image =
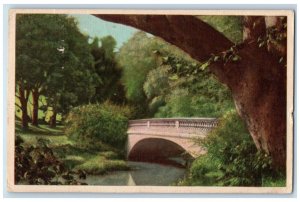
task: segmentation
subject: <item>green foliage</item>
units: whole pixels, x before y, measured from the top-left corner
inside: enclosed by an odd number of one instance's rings
[[[84,35],[79,31],[75,19],[66,15],[40,14],[18,14],[16,22],[16,79],[18,85],[24,87],[38,91],[38,96],[41,94],[45,95],[47,106],[52,107],[52,111],[66,113],[73,107],[90,101],[91,97],[95,92],[95,86],[101,81],[96,73],[93,64],[93,59],[88,42],[88,37]]]
[[[236,112],[237,111],[230,111],[225,114],[224,115],[219,121],[218,127],[212,131],[208,137],[201,142],[207,149],[208,153],[216,154],[217,155],[223,153],[228,148],[232,148],[239,145],[239,143],[246,141],[247,142],[251,140],[251,138],[244,123],[242,121]],[[228,162],[229,160],[222,159],[223,162]],[[221,143],[219,144],[215,144],[216,142]],[[224,158],[227,158],[227,155],[225,155]]]
[[[20,136],[16,136],[15,149],[15,180],[16,184],[45,185],[57,185],[61,184],[70,185],[77,185],[84,184],[78,182],[75,178],[74,173],[72,173],[67,169],[62,161],[55,156],[53,150],[48,146],[49,142],[47,139],[43,139],[41,138],[37,139],[37,145],[32,145],[28,147],[23,145],[24,141]]]
[[[145,100],[145,95],[143,91],[143,85],[147,75],[150,70],[156,67],[156,59],[154,55],[153,51],[157,48],[154,40],[146,35],[146,33],[142,32],[137,32],[129,41],[122,46],[119,52],[118,57],[118,62],[123,69],[122,81],[125,87],[126,91],[126,96],[129,101],[136,102],[141,102]]]
[[[220,125],[203,141],[203,145],[207,150],[210,155],[216,157],[220,162],[218,169],[222,171],[224,175],[220,180],[222,185],[231,186],[260,186],[262,182],[262,175],[267,174],[271,171],[271,158],[267,155],[257,150],[249,134],[245,125],[235,111],[231,111],[224,115],[220,121]]]
[[[159,108],[158,112],[154,115],[157,117],[189,117],[193,116],[194,113],[192,107],[190,106],[191,100],[191,95],[190,97],[187,89],[176,89],[172,91],[171,95],[168,95],[167,99],[166,100],[166,105]]]
[[[159,108],[155,116],[158,117],[176,117],[180,116],[193,117],[218,117],[228,110],[234,108],[233,101],[228,88],[217,81],[211,73],[206,69],[201,71],[202,64],[176,57],[170,54],[167,58],[164,58],[163,65],[168,67],[167,75],[169,76],[168,85],[163,85],[160,90],[167,88],[161,94],[165,99],[165,105]]]
[[[157,117],[163,118],[166,117],[217,117],[221,116],[224,110],[232,106],[223,106],[220,104],[213,103],[208,99],[206,99],[200,96],[196,96],[189,93],[184,89],[177,89],[170,95],[168,97],[165,105],[160,107],[155,115]]]
[[[127,124],[130,111],[127,106],[118,106],[108,103],[102,104],[104,105],[96,104],[83,105],[72,109],[68,115],[66,121],[66,128],[65,133],[72,139],[76,141],[76,144],[80,147],[84,147],[93,148],[97,142],[101,142],[112,145],[119,148],[123,148],[127,137]]]
[[[149,104],[149,113],[153,115],[163,106],[167,103],[165,103],[165,98],[162,96],[156,96],[158,97],[154,97]]]
[[[204,63],[202,64],[194,60],[189,56],[177,48],[155,37],[151,37],[142,32],[138,32],[122,47],[118,56],[118,62],[123,69],[122,80],[125,86],[126,96],[132,105],[140,106],[135,109],[136,114],[135,118],[139,118],[155,116],[155,117],[198,116],[219,116],[225,111],[234,107],[228,88],[217,82],[207,69],[203,69]]]
[[[103,37],[100,39],[101,43],[101,47],[104,51],[105,53],[105,57],[110,60],[113,60],[115,56],[115,49],[117,44],[116,40],[111,36],[109,35],[104,37]]]
[[[206,149],[207,153],[203,156],[198,157],[193,163],[191,167],[189,177],[185,183],[201,185],[234,186],[262,186],[263,184],[264,178],[269,179],[275,179],[278,174],[271,166],[272,162],[270,156],[262,152],[257,150],[247,130],[245,125],[241,120],[235,111],[229,111],[220,119],[219,126],[214,130],[204,139],[198,140],[198,143]]]
[[[157,96],[166,94],[166,91],[170,88],[169,81],[169,75],[168,70],[171,68],[168,66],[161,66],[157,68],[152,70],[148,73],[145,81],[143,87],[145,93],[148,99],[150,99]]]
[[[85,172],[89,174],[93,174],[95,175],[108,173],[106,172],[110,171],[125,170],[129,170],[129,166],[127,165],[125,161],[121,160],[111,160],[102,155],[98,155],[98,156],[91,158],[82,164],[79,165],[74,168],[78,170],[82,170]]]
[[[222,177],[223,173],[219,170],[215,168],[218,168],[219,162],[207,155],[205,155],[200,158],[195,159],[190,168],[189,171],[188,175],[183,181],[179,182],[179,185],[184,186],[182,185],[191,186],[214,186],[218,185],[216,183],[219,178]]]
[[[284,174],[280,173],[275,173],[275,175],[271,176],[267,176],[263,177],[263,181],[262,186],[267,187],[286,187],[286,176]]]
[[[113,102],[118,104],[122,104],[126,102],[124,88],[120,80],[121,78],[122,69],[118,65],[116,61],[116,52],[115,54],[116,43],[115,39],[111,36],[107,36],[99,39],[96,37],[90,45],[92,54],[94,59],[94,64],[96,72],[101,79],[101,83],[96,86],[96,90],[95,94],[92,99],[92,102],[102,102],[106,100],[109,100]]]
[[[158,106],[157,103],[163,103],[162,96],[165,90],[168,90],[167,66],[161,68],[162,58],[167,52],[171,52],[176,55],[183,57],[190,58],[186,53],[156,37],[150,36],[143,32],[137,32],[129,41],[122,46],[117,57],[118,63],[122,69],[122,82],[125,88],[125,93],[130,105],[135,107],[135,114],[134,118],[144,118],[153,116]],[[156,97],[160,97],[161,102],[157,102],[153,99]]]
[[[109,101],[106,101],[97,106],[101,106],[101,109],[108,111],[109,111],[115,114],[119,114],[126,117],[126,118],[130,119],[133,115],[132,116],[133,112],[133,109],[130,107],[126,105],[118,105],[114,104]]]
[[[225,35],[228,39],[237,44],[242,42],[243,32],[243,30],[242,17],[238,16],[199,16],[199,18],[210,25],[218,31]]]

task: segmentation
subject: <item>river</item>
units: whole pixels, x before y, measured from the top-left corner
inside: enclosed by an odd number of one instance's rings
[[[139,162],[128,161],[129,166],[131,167],[131,171],[117,171],[109,173],[105,175],[88,175],[85,180],[81,180],[89,185],[125,185],[132,186],[141,185],[145,185],[152,186],[150,185],[164,186],[171,185],[175,183],[179,180],[184,177],[185,172],[185,168],[177,166],[172,165],[168,165],[155,163]]]

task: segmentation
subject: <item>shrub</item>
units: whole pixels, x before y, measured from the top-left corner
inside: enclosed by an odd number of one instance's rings
[[[66,122],[66,128],[65,132],[71,139],[75,140],[77,145],[82,147],[86,147],[93,148],[93,146],[99,143],[103,143],[111,145],[115,147],[120,148],[124,147],[125,142],[127,138],[127,133],[128,116],[130,116],[130,111],[128,107],[123,107],[115,105],[108,103],[102,104],[91,104],[77,107],[71,110],[67,117]]]
[[[43,139],[41,138],[37,139],[37,145],[32,145],[28,147],[23,145],[24,141],[20,136],[16,136],[15,147],[15,184],[46,185],[57,185],[61,184],[70,185],[77,185],[84,184],[77,181],[75,175],[77,173],[73,173],[65,167],[64,163],[58,158],[55,156],[53,150],[48,146],[49,142],[47,139]]]
[[[190,184],[205,185],[236,186],[261,186],[265,184],[272,184],[270,178],[275,180],[278,174],[271,166],[272,162],[271,158],[266,154],[257,150],[245,125],[235,111],[228,111],[219,121],[219,126],[215,129],[204,139],[197,141],[207,150],[207,154],[199,157],[193,162],[189,172],[189,178]],[[268,179],[268,183],[263,183],[264,178]]]
[[[235,111],[230,111],[221,118],[219,126],[213,131],[203,143],[204,147],[206,147],[209,154],[216,157],[220,161],[221,165],[218,167],[224,174],[220,180],[222,185],[233,186],[261,186],[262,182],[262,176],[269,173],[271,170],[271,158],[266,154],[257,150],[255,145],[244,123]]]
[[[207,155],[201,156],[202,157],[196,159],[192,164],[190,170],[190,178],[195,180],[190,180],[191,185],[196,185],[209,186],[216,185],[217,180],[224,174],[219,170],[218,171],[219,161],[206,154]]]

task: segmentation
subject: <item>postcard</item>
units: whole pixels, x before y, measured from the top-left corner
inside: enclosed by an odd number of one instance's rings
[[[88,192],[113,193],[291,193],[293,189],[293,145],[294,45],[294,15],[292,10],[148,10],[52,9],[10,9],[9,25],[8,110],[7,154],[8,190],[12,192]]]

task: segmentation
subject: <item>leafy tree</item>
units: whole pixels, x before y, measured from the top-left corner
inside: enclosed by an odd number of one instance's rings
[[[62,94],[63,80],[72,80],[72,78],[66,78],[67,74],[63,74],[62,71],[75,72],[72,74],[82,75],[80,80],[88,74],[82,72],[91,70],[91,58],[87,42],[87,37],[81,34],[74,19],[65,15],[37,14],[17,14],[16,37],[16,61],[17,83],[20,90],[25,89],[32,92],[33,108],[32,124],[37,126],[38,122],[39,96],[46,93],[51,104],[58,101],[57,95]],[[25,108],[25,101],[23,104],[22,92],[19,94],[21,98],[22,111],[26,114]],[[86,83],[81,88],[81,98],[85,93]],[[72,88],[78,90],[80,84]],[[72,71],[67,70],[72,67]]]
[[[142,32],[137,32],[121,49],[118,55],[118,61],[123,70],[122,80],[125,86],[126,96],[130,102],[140,106],[144,110],[138,113],[138,117],[152,116],[157,112],[158,108],[166,104],[167,95],[177,88],[183,88],[187,87],[187,83],[191,84],[191,80],[185,74],[186,70],[188,71],[192,70],[191,65],[198,66],[200,65],[188,55],[179,49],[167,43],[156,37],[150,36]],[[182,72],[180,73],[186,77],[178,79],[181,75],[176,75],[177,72]],[[167,117],[176,115],[174,114],[170,114]]]
[[[126,91],[126,96],[129,101],[136,102],[142,102],[146,99],[143,89],[143,85],[147,75],[150,70],[155,68],[157,64],[153,51],[156,50],[155,43],[152,39],[143,32],[137,32],[130,38],[128,42],[123,45],[120,49],[118,56],[118,61],[120,65],[123,69],[123,73],[122,80],[124,84]]]
[[[92,97],[95,93],[95,89],[101,80],[95,72],[91,65],[83,66],[78,66],[75,64],[65,64],[64,68],[59,70],[52,74],[48,78],[47,85],[44,92],[45,93],[48,107],[48,111],[50,107],[52,111],[52,115],[50,119],[50,126],[55,127],[56,123],[56,114],[60,113],[64,116],[74,107],[85,103],[89,103]],[[90,69],[87,68],[90,67]]]
[[[118,65],[116,61],[116,54],[115,50],[116,46],[116,40],[111,36],[107,36],[100,39],[96,37],[93,41],[90,46],[94,61],[96,73],[101,77],[101,82],[96,88],[96,92],[92,99],[93,102],[104,102],[102,101],[110,100],[116,103],[122,104],[125,100],[125,94],[123,86],[120,80],[122,70]]]
[[[166,94],[166,91],[170,88],[169,79],[170,74],[168,72],[171,67],[166,65],[167,66],[159,66],[159,68],[156,68],[152,70],[148,73],[146,78],[144,82],[143,88],[146,95],[148,99],[154,98],[154,97]]]
[[[228,88],[218,82],[210,72],[206,69],[202,69],[202,64],[199,63],[184,55],[176,54],[172,51],[174,48],[166,45],[165,49],[161,50],[161,64],[157,68],[150,71],[144,84],[144,90],[148,99],[151,99],[149,106],[156,117],[172,117],[185,116],[189,117],[193,116],[198,117],[216,117],[220,116],[228,110],[234,108],[231,96]]]

